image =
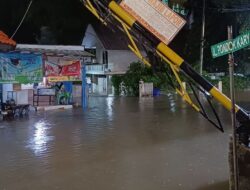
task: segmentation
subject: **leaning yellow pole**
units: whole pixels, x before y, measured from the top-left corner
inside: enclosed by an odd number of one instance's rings
[[[131,15],[122,8],[116,1],[112,0],[100,0],[92,2],[102,4],[102,6],[106,10],[108,14],[107,18],[111,16],[120,22],[121,21],[126,24],[126,29],[137,32],[138,33],[148,40],[157,53],[163,56],[164,60],[168,60],[175,65],[175,67],[181,70],[198,84],[206,91],[210,93],[215,99],[225,107],[228,111],[232,111],[232,102],[226,95],[221,92],[214,86],[199,74],[181,57],[163,42],[158,39],[155,35],[148,30],[142,25]],[[237,120],[242,125],[238,128],[238,132],[243,140],[244,144],[248,145],[250,136],[250,118],[248,113],[238,105],[235,105],[235,111]],[[85,2],[85,6],[89,4],[91,0],[82,0]],[[105,18],[102,18],[101,21],[105,21]],[[100,14],[96,17],[100,19]],[[94,13],[98,13],[95,10]]]
[[[157,43],[156,45],[155,43],[155,49],[177,66],[179,67],[187,74],[206,90],[208,92],[219,102],[229,111],[231,111],[232,107],[231,101],[226,95],[221,92],[209,82],[192,69],[187,62],[176,53],[164,43],[158,40],[157,39],[153,34],[151,34],[154,39]],[[139,28],[143,28],[137,21],[136,19],[124,10],[123,9],[119,4],[114,1],[111,1],[108,5],[109,9],[129,26],[131,30],[142,30]],[[248,114],[237,105],[236,106],[236,114],[240,115],[239,118],[246,117],[248,120]],[[144,30],[148,30],[146,29],[144,27]]]

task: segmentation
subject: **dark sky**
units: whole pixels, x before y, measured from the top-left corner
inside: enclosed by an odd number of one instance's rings
[[[49,37],[54,39],[53,41],[58,44],[62,44],[66,45],[68,44],[77,45],[81,44],[81,41],[83,37],[85,28],[88,23],[97,21],[85,8],[82,3],[78,0],[34,0],[25,20],[14,38],[18,43],[37,43],[37,39],[41,38],[40,34],[41,34],[40,30],[42,26],[47,26],[50,32]],[[0,0],[0,29],[7,33],[10,37],[13,34],[23,16],[30,1],[28,0]]]
[[[27,17],[14,38],[19,43],[32,43],[70,45],[80,45],[84,36],[85,29],[88,23],[98,23],[97,19],[87,10],[79,0],[33,0],[33,3]],[[201,27],[202,7],[202,0],[189,0],[190,10],[194,10],[194,22],[191,30],[184,28],[173,41],[170,45],[172,48],[182,56],[187,58],[189,62],[193,63],[199,59]],[[211,0],[207,0],[207,20],[206,25],[205,58],[207,63],[214,62],[224,62],[224,60],[216,59],[215,61],[211,59],[210,46],[226,39],[226,28],[229,23],[237,23],[233,25],[237,33],[239,28],[237,25],[239,18],[237,21],[235,14],[221,13],[215,7],[219,1]],[[11,36],[20,22],[30,1],[31,0],[0,0],[0,30],[2,30]],[[41,37],[41,29],[44,25],[47,29]]]

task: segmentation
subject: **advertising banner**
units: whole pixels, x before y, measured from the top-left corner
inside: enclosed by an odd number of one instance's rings
[[[49,83],[50,82],[58,82],[73,81],[81,81],[81,80],[80,76],[53,76],[51,77],[47,77]]]
[[[76,61],[78,62],[73,62],[72,64],[63,66],[62,69],[62,75],[65,76],[76,76],[80,75],[81,67],[80,61]]]
[[[0,83],[19,83],[23,84],[32,83],[37,83],[42,82],[43,78],[42,65],[42,56],[40,55],[35,54],[17,53],[0,53]]]
[[[180,16],[172,10],[165,4],[158,0],[123,0],[120,5],[125,10],[130,14],[136,18],[136,20],[146,28],[158,38],[167,45],[169,44],[178,33],[183,26],[185,25],[186,21]]]
[[[81,81],[81,66],[80,61],[73,61],[71,62],[67,61],[64,65],[61,61],[60,63],[62,64],[54,63],[51,61],[46,61],[45,64],[45,75],[48,79],[49,82],[53,82],[68,81]]]

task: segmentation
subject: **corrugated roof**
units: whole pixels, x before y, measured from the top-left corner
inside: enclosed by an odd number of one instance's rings
[[[92,54],[85,51],[83,46],[67,46],[49,45],[43,45],[25,44],[17,44],[16,49],[16,50],[30,52],[35,52],[44,54],[49,55],[56,55],[69,56],[80,57],[78,56],[87,57],[95,57]]]
[[[14,46],[16,46],[16,42],[8,37],[3,31],[0,31],[0,43],[3,44]]]
[[[127,38],[123,32],[119,30],[116,30],[114,31],[101,24],[94,24],[96,25],[92,25],[98,37],[102,43],[105,49],[110,50],[129,50]]]

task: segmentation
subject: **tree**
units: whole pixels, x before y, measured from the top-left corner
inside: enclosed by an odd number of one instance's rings
[[[118,95],[122,92],[120,90],[122,85],[126,88],[122,90],[124,94],[130,96],[138,96],[139,94],[139,84],[140,80],[144,81],[145,82],[152,82],[155,88],[162,88],[166,87],[167,83],[166,68],[162,63],[161,66],[159,66],[149,67],[140,62],[133,62],[135,63],[131,63],[128,70],[124,76],[113,76],[112,79],[113,86],[115,87],[115,94]]]
[[[236,8],[238,9],[243,8],[250,7],[249,0],[223,0],[219,1],[215,0],[206,0],[206,25],[204,55],[204,69],[209,72],[217,72],[221,71],[223,72],[227,71],[228,65],[226,56],[220,58],[214,59],[212,58],[210,49],[211,45],[215,44],[222,41],[227,40],[227,25],[233,25],[235,32],[235,36],[249,28],[250,23],[249,12],[234,12]],[[187,0],[183,5],[188,12],[186,20],[189,21],[185,28],[181,31],[170,45],[174,50],[188,61],[191,65],[195,66],[199,64],[200,54],[202,17],[202,1],[191,0]],[[241,53],[235,56],[241,61]]]

